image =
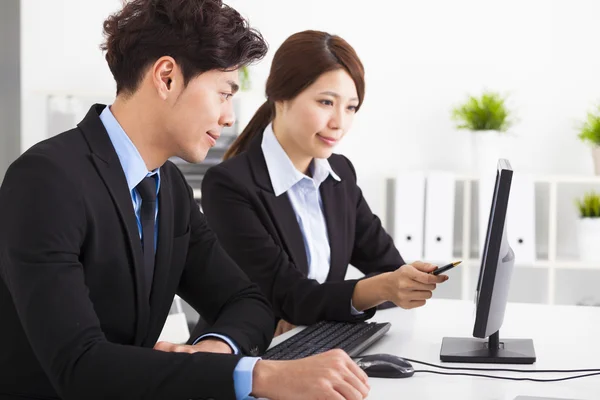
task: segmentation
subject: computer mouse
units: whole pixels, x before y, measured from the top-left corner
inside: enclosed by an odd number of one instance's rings
[[[357,364],[369,377],[392,378],[406,378],[414,375],[414,368],[410,363],[402,358],[393,355],[385,354],[374,354],[372,355],[367,355],[356,359]]]

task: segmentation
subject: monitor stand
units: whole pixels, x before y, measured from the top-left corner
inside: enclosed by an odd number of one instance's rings
[[[520,364],[535,364],[536,358],[532,339],[507,339],[499,340],[499,331],[490,336],[488,341],[472,338],[453,338],[447,337],[443,338],[440,354],[440,359],[445,362],[468,363]]]

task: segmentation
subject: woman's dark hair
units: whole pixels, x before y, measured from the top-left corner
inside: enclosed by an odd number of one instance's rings
[[[257,111],[244,130],[227,151],[224,158],[228,159],[245,151],[254,137],[262,132],[275,117],[275,102],[291,100],[312,84],[323,74],[330,71],[341,69],[346,70],[355,83],[359,101],[357,111],[363,101],[365,88],[364,77],[364,68],[354,49],[342,38],[325,32],[308,30],[294,34],[287,39],[275,53],[270,72],[266,85],[266,94],[267,100]]]
[[[228,70],[241,67],[263,58],[267,51],[267,45],[259,32],[249,27],[248,23],[237,11],[218,0],[131,0],[120,11],[110,16],[103,24],[105,41],[100,48],[106,52],[106,59],[116,82],[117,93],[131,94],[137,89],[147,68],[162,56],[172,56],[181,67],[185,86],[192,78],[213,69]]]

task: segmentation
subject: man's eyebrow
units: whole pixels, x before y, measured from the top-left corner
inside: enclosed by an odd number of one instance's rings
[[[227,82],[230,86],[233,93],[236,93],[239,89],[239,85],[233,81],[232,80],[228,80]]]

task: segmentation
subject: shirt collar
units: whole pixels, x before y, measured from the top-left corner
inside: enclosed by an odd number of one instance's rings
[[[297,170],[280,144],[275,135],[271,123],[265,128],[261,145],[267,166],[268,171],[275,195],[278,196],[286,192],[303,179],[311,179]],[[318,188],[330,175],[338,181],[342,179],[334,172],[327,159],[320,159],[314,158],[311,166],[313,178]]]
[[[129,190],[132,190],[147,176],[157,175],[157,193],[160,187],[160,171],[157,167],[154,171],[148,172],[146,165],[139,152],[112,113],[109,106],[106,106],[99,117],[105,128],[114,147],[126,177]]]

